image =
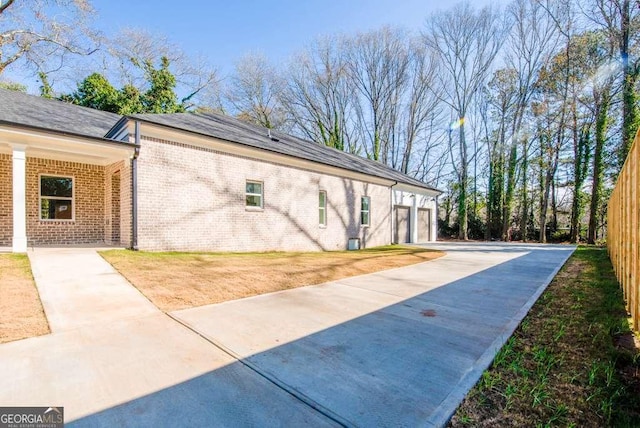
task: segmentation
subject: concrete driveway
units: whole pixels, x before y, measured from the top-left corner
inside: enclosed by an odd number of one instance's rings
[[[0,346],[0,405],[64,405],[66,420],[80,426],[142,425],[219,426],[312,426],[335,425],[358,426],[442,426],[570,254],[574,247],[545,245],[473,244],[439,244],[432,246],[447,251],[447,256],[427,263],[324,284],[166,314],[156,311],[138,316],[127,313],[108,322],[80,323],[78,328]]]

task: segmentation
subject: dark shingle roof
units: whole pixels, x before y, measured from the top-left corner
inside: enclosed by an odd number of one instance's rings
[[[204,114],[182,113],[180,114],[141,114],[129,116],[130,118],[215,138],[314,162],[336,167],[439,192],[433,187],[377,162],[285,134],[272,131],[271,135],[279,140],[275,141],[268,137],[266,128],[249,124],[228,116],[210,113]],[[22,126],[93,138],[104,139],[119,121],[124,118],[119,115],[9,90],[0,89],[0,123]]]
[[[249,124],[228,116],[210,113],[205,114],[181,113],[179,114],[139,114],[130,116],[130,118],[216,138],[319,163],[358,172],[369,175],[439,192],[435,188],[375,161],[370,160],[332,148],[271,130],[271,136],[279,140],[274,142],[269,136],[266,128]]]
[[[122,117],[116,114],[79,106],[55,100],[47,99],[12,90],[0,89],[0,122],[21,125],[28,127],[50,130],[64,133],[102,139],[115,123]]]

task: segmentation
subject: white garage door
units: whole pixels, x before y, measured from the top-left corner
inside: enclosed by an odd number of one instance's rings
[[[400,206],[395,206],[395,238],[394,236],[395,243],[408,243],[411,241],[410,236],[410,207]]]
[[[418,219],[417,223],[418,233],[418,242],[422,243],[425,242],[429,242],[432,240],[431,235],[431,209],[420,208],[418,211]]]

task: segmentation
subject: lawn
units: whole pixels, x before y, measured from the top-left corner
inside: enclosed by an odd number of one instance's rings
[[[46,334],[50,332],[48,324],[31,271],[29,261],[26,255],[0,254],[0,293],[1,297],[0,302],[0,343]]]
[[[284,252],[254,253],[175,253],[136,252],[125,250],[110,250],[99,253],[158,307],[164,311],[170,311],[226,301],[256,295],[337,280],[342,278],[394,268],[432,260],[443,255],[442,252],[413,247],[387,246],[357,251],[315,252],[288,253]]]
[[[612,426],[640,426],[640,354],[637,336],[631,333],[621,291],[613,272],[605,249],[580,246],[549,286],[513,335],[497,355],[490,369],[486,371],[459,408],[450,423],[450,427],[539,426],[599,427]]]

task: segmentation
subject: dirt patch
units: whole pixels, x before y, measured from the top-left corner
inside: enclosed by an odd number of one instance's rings
[[[105,251],[100,254],[157,306],[164,311],[170,311],[226,301],[261,294],[309,285],[313,285],[348,277],[429,261],[442,256],[443,252],[411,247],[390,246],[359,251],[298,253],[246,253],[242,254],[182,253],[152,253],[117,250]]]
[[[31,272],[29,261],[26,255],[0,254],[0,294],[0,343],[46,334],[50,332],[49,328]]]

